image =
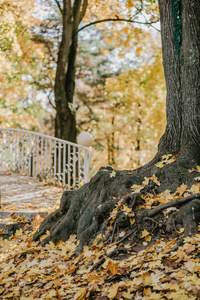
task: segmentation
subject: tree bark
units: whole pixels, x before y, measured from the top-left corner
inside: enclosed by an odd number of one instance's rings
[[[167,91],[166,105],[167,115],[167,124],[165,132],[160,140],[158,148],[160,154],[168,153],[177,154],[180,150],[180,157],[186,157],[189,159],[194,159],[198,164],[200,161],[200,155],[199,157],[200,145],[199,139],[200,127],[199,117],[200,85],[199,77],[200,69],[200,25],[199,21],[200,13],[200,4],[198,0],[191,1],[183,0],[159,0],[163,59],[164,70],[165,74]]]
[[[183,0],[183,7],[182,18],[183,22],[181,56],[183,61],[181,68],[181,86],[183,102],[182,109],[182,125],[181,146],[180,151],[185,155],[193,159],[197,160],[198,164],[200,161],[200,101],[200,2],[197,0],[193,0],[189,1]]]
[[[78,29],[78,26],[84,15],[87,8],[87,0],[75,0],[72,8],[71,4],[71,0],[63,0],[63,28],[62,39],[59,48],[57,66],[54,91],[55,95],[56,110],[55,129],[55,136],[59,138],[73,142],[76,142],[77,129],[76,128],[76,115],[75,110],[73,106],[73,102],[75,82],[75,65],[78,42],[76,33]]]

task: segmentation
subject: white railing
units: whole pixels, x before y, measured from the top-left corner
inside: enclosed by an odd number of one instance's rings
[[[6,170],[19,171],[19,172],[44,181],[48,184],[62,186],[66,189],[73,189],[78,188],[89,180],[89,175],[91,152],[89,148],[80,145],[56,138],[41,134],[23,130],[4,128],[0,128],[0,170],[2,171]]]

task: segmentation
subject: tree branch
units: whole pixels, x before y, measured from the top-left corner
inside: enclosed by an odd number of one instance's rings
[[[50,98],[51,92],[51,90],[48,95],[47,96],[47,97],[49,101],[49,103],[53,108],[54,109],[56,110],[56,108],[54,104],[52,102]]]
[[[153,26],[151,22],[150,26],[154,29],[160,32],[160,30]],[[148,21],[144,14],[141,12],[141,14],[145,19],[147,21],[148,23]]]
[[[146,21],[148,22],[143,22],[130,19],[118,18],[108,18],[106,19],[98,20],[87,24],[82,27],[75,33],[74,37],[81,31],[86,28],[93,25],[104,22],[116,21],[120,21],[133,23],[145,25],[151,25],[156,23],[159,21],[150,22]],[[152,27],[156,30],[160,32],[160,30],[154,27]]]
[[[55,0],[56,3],[62,15],[63,15],[63,10],[58,0]]]
[[[88,0],[84,0],[82,7],[82,9],[80,13],[79,24],[81,22],[86,12],[88,4]]]

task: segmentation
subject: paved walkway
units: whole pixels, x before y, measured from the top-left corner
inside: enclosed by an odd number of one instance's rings
[[[63,190],[64,189],[58,187],[50,186],[45,185],[45,183],[39,182],[27,176],[22,175],[18,174],[8,171],[9,172],[0,172],[0,194],[1,192],[0,201],[0,211],[8,211],[39,212],[46,211],[50,212],[54,210],[59,207],[60,200]]]

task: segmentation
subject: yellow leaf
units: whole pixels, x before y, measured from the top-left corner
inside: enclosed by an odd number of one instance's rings
[[[143,238],[149,235],[149,232],[145,229],[146,230],[142,231],[142,236],[139,238]]]
[[[85,299],[86,293],[86,289],[84,288],[80,288],[78,292],[75,294],[74,299],[81,300]]]
[[[149,242],[151,241],[152,237],[149,235],[145,237],[145,240]]]
[[[39,274],[43,273],[41,269],[35,268],[30,268],[29,273]]]
[[[159,299],[160,300],[161,299],[160,294],[153,292],[155,293],[151,293],[148,297],[149,300],[154,300]],[[178,298],[181,299],[183,298]],[[173,297],[173,299],[174,299],[174,298]]]
[[[153,181],[154,182],[159,186],[160,186],[160,183],[157,178],[155,174],[153,174],[153,176],[151,178]]]
[[[194,194],[197,193],[199,193],[200,189],[200,187],[198,185],[194,184],[194,186],[193,184],[189,191]]]
[[[134,218],[130,218],[130,223],[132,226],[135,222],[135,219]]]
[[[138,277],[137,277],[132,280],[131,285],[136,285],[140,286],[142,284],[143,280],[142,276]]]
[[[48,245],[49,245],[49,246],[52,251],[55,247],[55,245],[51,240]]]
[[[109,288],[108,296],[110,299],[114,299],[118,291],[119,285],[118,283],[114,284]]]
[[[139,193],[141,189],[143,189],[144,186],[142,185],[137,185],[135,184],[132,186],[131,187],[135,193]]]
[[[44,277],[45,281],[50,281],[54,279],[52,277],[48,275],[47,277],[46,275],[45,279]]]
[[[161,161],[157,163],[154,165],[160,168],[164,168],[162,167],[166,164],[165,163],[164,161]]]
[[[177,293],[179,290],[179,285],[177,284],[173,284],[166,282],[168,283],[164,283],[163,285],[163,289],[165,290],[169,290],[167,289],[171,290],[175,290]]]
[[[181,227],[179,231],[177,231],[177,233],[182,234],[183,234],[185,229],[184,228],[183,226],[182,229]]]
[[[17,236],[18,237],[23,235],[23,233],[22,229],[20,229],[15,232],[15,236]]]
[[[123,292],[122,294],[123,298],[128,299],[133,299],[133,294],[131,294],[129,290],[127,292]]]
[[[110,272],[112,276],[116,275],[118,272],[119,262],[111,261],[111,259],[107,265],[107,268],[105,269],[109,270],[109,274]]]
[[[161,265],[161,261],[160,260],[157,260],[149,262],[149,267],[151,268],[160,267]]]
[[[178,273],[173,273],[173,276],[176,278],[180,278],[178,279],[185,277],[186,275],[180,271],[176,272]]]
[[[151,289],[149,286],[148,288],[144,288],[143,292],[144,296],[148,296],[148,300],[149,298],[149,297],[152,293]],[[151,283],[150,282],[150,284],[151,284]]]
[[[116,176],[116,172],[114,171],[113,170],[111,174],[110,172],[110,176],[111,178]]]
[[[180,195],[181,197],[186,190],[187,188],[187,185],[183,184],[181,186],[177,188],[177,191]]]
[[[171,292],[166,294],[167,298],[168,299],[177,300],[181,300],[179,299],[184,300],[190,300],[188,299],[193,300],[191,299],[195,300],[197,298],[195,297],[187,297],[189,296],[184,293],[186,292],[182,290],[179,294],[179,292]]]
[[[169,154],[167,155],[163,155],[162,158],[164,160],[169,160],[170,157],[171,159],[172,155],[173,154]]]
[[[132,212],[132,211],[133,210],[125,205],[123,205],[122,211],[129,213]]]
[[[57,295],[56,291],[57,290],[54,289],[50,290],[50,292],[46,295],[45,299],[46,298],[49,299],[47,298],[51,299]]]
[[[144,181],[141,183],[144,185],[148,185],[149,183],[150,178],[144,177]]]
[[[144,282],[144,286],[150,286],[152,283],[152,278],[148,275],[147,277],[146,275]]]

